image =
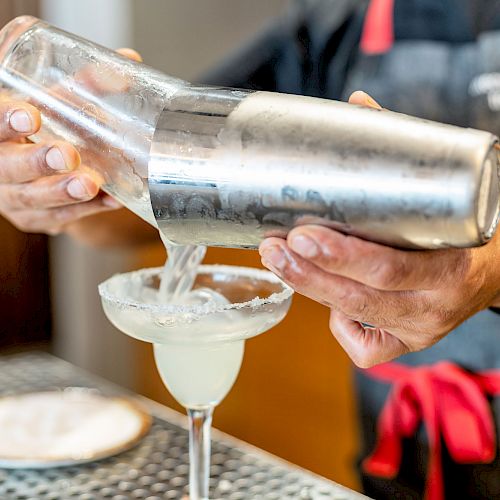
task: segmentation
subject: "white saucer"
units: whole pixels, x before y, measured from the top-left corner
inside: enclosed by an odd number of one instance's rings
[[[47,468],[73,465],[106,458],[131,448],[148,432],[151,425],[151,417],[126,399],[105,397],[90,389],[71,388],[58,392],[40,392],[0,398],[0,468],[16,469],[21,468]]]

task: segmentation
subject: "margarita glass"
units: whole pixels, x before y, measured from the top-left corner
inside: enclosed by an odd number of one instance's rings
[[[265,332],[280,322],[287,314],[293,293],[292,289],[271,273],[263,270],[229,266],[199,266],[193,290],[185,301],[179,304],[158,304],[158,294],[163,268],[149,269],[114,276],[99,286],[103,307],[108,318],[118,329],[135,338],[153,343],[156,364],[163,381],[177,401],[186,408],[189,419],[189,450],[190,460],[189,483],[190,499],[195,500],[208,499],[210,456],[210,430],[213,410],[227,394],[237,378],[243,357],[245,340]]]

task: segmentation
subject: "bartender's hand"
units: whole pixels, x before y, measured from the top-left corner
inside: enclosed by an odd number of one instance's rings
[[[36,233],[57,234],[63,232],[69,232],[77,236],[80,228],[88,230],[88,221],[90,216],[117,209],[121,206],[114,200],[100,191],[100,180],[82,166],[80,157],[76,149],[70,144],[62,142],[35,144],[29,142],[26,138],[38,131],[41,125],[41,117],[39,111],[28,103],[9,100],[2,98],[0,102],[0,214],[22,231]],[[122,54],[133,59],[140,60],[140,55],[129,49],[121,49]]]
[[[262,243],[260,250],[263,264],[278,275],[298,292],[331,308],[330,328],[333,334],[355,363],[361,367],[369,367],[431,346],[476,312],[497,304],[500,291],[500,232],[488,244],[480,248],[427,251],[404,251],[373,243],[320,226],[304,226],[293,229],[286,240],[271,238]],[[368,95],[358,91],[350,99],[350,103],[379,107]]]
[[[79,170],[81,157],[72,145],[62,142],[47,144],[32,144],[25,139],[38,131],[41,125],[41,118],[38,110],[25,102],[2,100],[0,104],[0,213],[20,230],[28,232],[55,234],[59,232],[69,223],[79,218],[106,209],[107,198],[103,197],[90,202],[99,192],[99,187],[91,176]]]

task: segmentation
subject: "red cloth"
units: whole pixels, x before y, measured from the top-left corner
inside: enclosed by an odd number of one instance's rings
[[[396,363],[388,363],[363,371],[368,377],[394,385],[379,417],[377,425],[377,442],[375,450],[363,463],[363,468],[368,474],[390,479],[395,478],[399,472],[402,456],[402,439],[415,436],[421,422],[425,426],[429,442],[429,459],[427,474],[425,498],[429,500],[444,500],[444,486],[441,456],[441,439],[443,439],[453,460],[459,464],[491,463],[496,455],[496,440],[494,419],[486,396],[500,395],[500,371],[493,371],[476,374],[469,372],[450,362],[442,362],[432,366],[412,367]]]
[[[382,54],[388,52],[392,47],[394,43],[394,0],[371,0],[367,13],[361,40],[361,49],[365,54],[370,55]]]

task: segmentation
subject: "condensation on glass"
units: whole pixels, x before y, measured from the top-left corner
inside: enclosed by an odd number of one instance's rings
[[[255,248],[266,236],[284,237],[296,224],[320,224],[376,241],[400,247],[421,248],[466,247],[482,245],[494,236],[499,214],[499,165],[498,139],[490,133],[438,124],[387,111],[380,111],[309,97],[194,86],[128,60],[111,51],[50,26],[34,18],[24,17],[12,21],[0,34],[0,85],[42,109],[43,126],[35,141],[65,139],[79,147],[85,165],[104,180],[104,189],[160,230],[172,243]]]
[[[150,223],[156,225],[150,206],[147,184],[149,154],[157,120],[170,96],[181,86],[182,82],[135,63],[110,50],[64,32],[34,18],[26,16],[15,19],[0,34],[1,83],[13,92],[15,97],[26,100],[41,110],[43,117],[43,128],[33,139],[39,141],[67,140],[78,148],[85,166],[104,180],[104,189]]]

